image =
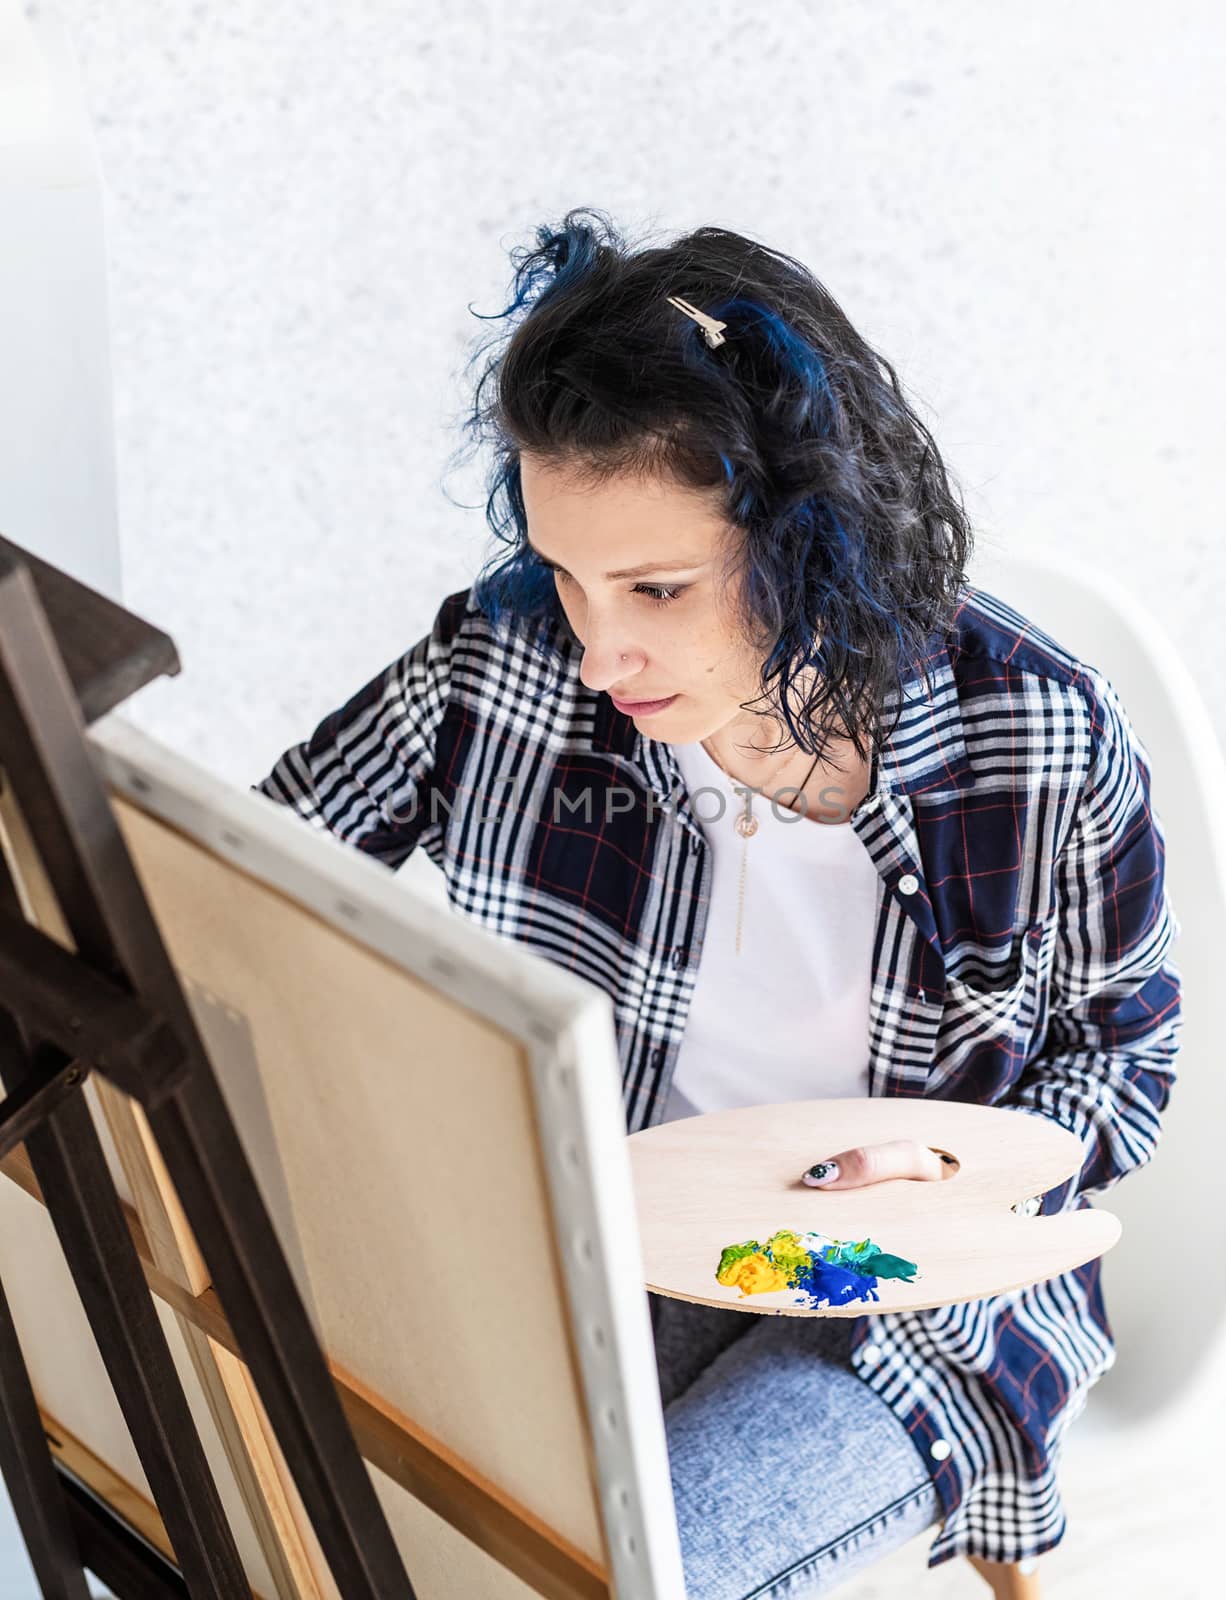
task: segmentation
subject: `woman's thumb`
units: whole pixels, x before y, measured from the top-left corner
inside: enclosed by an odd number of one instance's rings
[[[809,1186],[835,1189],[854,1188],[886,1180],[899,1178],[938,1181],[946,1176],[946,1163],[936,1151],[912,1139],[900,1139],[844,1150],[813,1165],[802,1174],[802,1182]]]

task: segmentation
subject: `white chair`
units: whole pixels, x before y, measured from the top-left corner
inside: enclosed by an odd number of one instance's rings
[[[1103,1204],[1123,1221],[1123,1237],[1103,1260],[1103,1295],[1117,1350],[1116,1363],[1091,1390],[1085,1411],[1068,1432],[1061,1475],[1067,1501],[1092,1510],[1096,1528],[1079,1549],[1051,1553],[1065,1579],[1104,1592],[1103,1548],[1140,1529],[1119,1557],[1142,1586],[1148,1573],[1167,1582],[1175,1574],[1140,1526],[1154,1484],[1160,1482],[1164,1549],[1182,1534],[1169,1515],[1203,1474],[1220,1475],[1214,1431],[1199,1424],[1226,1399],[1226,1186],[1219,1146],[1226,1107],[1226,1083],[1215,1065],[1214,966],[1226,920],[1225,759],[1200,690],[1172,641],[1137,598],[1110,573],[1046,545],[1005,551],[981,542],[970,567],[970,582],[1002,600],[1113,683],[1150,761],[1152,806],[1162,827],[1166,850],[1166,886],[1179,928],[1171,953],[1181,976],[1183,1025],[1174,1086],[1154,1160],[1103,1196]],[[1003,1567],[974,1564],[1000,1597],[1037,1595],[1036,1562]],[[1184,1538],[1197,1525],[1191,1512],[1181,1525]],[[1198,1556],[1185,1548],[1181,1577]],[[1132,1468],[1139,1459],[1147,1464],[1141,1477]],[[1195,1533],[1203,1561],[1206,1539]]]
[[[1110,574],[1051,548],[1032,548],[1024,553],[983,549],[972,564],[971,582],[1003,600],[1112,682],[1151,761],[1151,802],[1165,835],[1167,889],[1180,930],[1171,953],[1182,978],[1183,1029],[1174,1085],[1155,1159],[1103,1196],[1103,1205],[1121,1218],[1124,1235],[1103,1261],[1103,1294],[1117,1345],[1117,1362],[1093,1389],[1080,1432],[1092,1416],[1106,1429],[1123,1422],[1140,1423],[1185,1397],[1220,1351],[1226,1324],[1226,1181],[1221,1156],[1222,1129],[1226,1124],[1226,1077],[1214,1063],[1219,1046],[1214,1002],[1226,915],[1226,763],[1198,685],[1170,640],[1138,600]]]
[[[970,1562],[1000,1600],[1037,1600],[1044,1567],[1066,1593],[1124,1593],[1145,1593],[1189,1575],[1197,1553],[1181,1547],[1178,1573],[1171,1571],[1172,1542],[1197,1525],[1197,1497],[1179,1494],[1205,1472],[1218,1475],[1215,1429],[1197,1426],[1226,1392],[1226,1185],[1218,1145],[1226,1107],[1226,1086],[1213,1062],[1212,965],[1226,921],[1226,844],[1221,835],[1226,764],[1197,683],[1143,605],[1109,574],[1047,546],[1003,551],[981,539],[968,580],[1007,604],[1114,684],[1150,761],[1152,805],[1165,834],[1167,890],[1180,928],[1172,953],[1181,976],[1184,1024],[1176,1079],[1154,1161],[1103,1196],[1102,1204],[1123,1221],[1123,1236],[1103,1260],[1103,1293],[1117,1348],[1117,1362],[1090,1391],[1085,1412],[1068,1431],[1059,1477],[1071,1520],[1085,1536],[1062,1544],[1047,1557],[1015,1564]],[[927,1534],[847,1588],[848,1598],[941,1592],[941,1581],[920,1574]],[[1216,1562],[1211,1529],[1195,1533],[1203,1560]]]

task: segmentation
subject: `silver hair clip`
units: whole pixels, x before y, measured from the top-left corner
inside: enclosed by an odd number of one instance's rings
[[[723,333],[727,323],[712,318],[679,297],[668,296],[668,302],[700,325],[708,346],[714,349],[726,342]]]

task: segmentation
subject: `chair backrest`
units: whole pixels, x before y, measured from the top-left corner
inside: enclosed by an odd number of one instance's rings
[[[1174,1084],[1154,1160],[1104,1195],[1103,1204],[1121,1218],[1124,1235],[1103,1261],[1103,1293],[1117,1345],[1117,1362],[1092,1393],[1092,1404],[1102,1411],[1138,1419],[1175,1400],[1199,1373],[1226,1330],[1226,1180],[1220,1145],[1226,1118],[1226,1077],[1215,1065],[1220,1044],[1215,1002],[1226,915],[1226,762],[1199,688],[1172,642],[1138,600],[1110,574],[1048,546],[1006,551],[982,546],[971,565],[970,582],[1006,602],[1078,658],[1102,671],[1118,690],[1151,767],[1151,802],[1166,840],[1166,889],[1180,930],[1171,951],[1182,980],[1183,1028]]]

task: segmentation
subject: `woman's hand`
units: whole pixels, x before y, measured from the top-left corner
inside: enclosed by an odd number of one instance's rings
[[[954,1158],[910,1139],[898,1139],[844,1150],[814,1165],[801,1176],[805,1185],[834,1189],[854,1188],[889,1179],[905,1178],[926,1181],[939,1181],[951,1175],[958,1164]]]

